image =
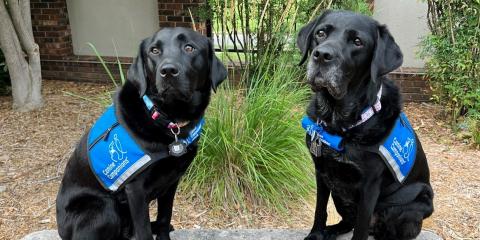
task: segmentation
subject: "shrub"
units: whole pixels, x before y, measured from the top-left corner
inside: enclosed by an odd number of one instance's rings
[[[206,127],[200,143],[200,151],[189,170],[181,185],[184,192],[197,193],[213,202],[215,206],[219,206],[228,209],[234,206],[241,206],[245,208],[262,205],[277,210],[285,209],[290,204],[298,203],[300,199],[308,199],[314,191],[313,166],[304,143],[305,134],[299,123],[304,110],[305,101],[308,95],[308,89],[300,84],[302,74],[297,67],[291,65],[290,56],[286,54],[270,66],[275,69],[269,76],[259,72],[252,75],[251,85],[238,88],[233,88],[227,85],[215,95],[206,115]]]
[[[432,33],[425,38],[422,44],[423,49],[420,54],[426,61],[426,70],[432,86],[434,99],[440,103],[445,105],[453,123],[457,123],[463,121],[470,125],[470,130],[475,141],[480,144],[479,137],[480,131],[478,122],[480,118],[480,0],[456,0],[448,1],[428,0],[429,10],[429,23]]]

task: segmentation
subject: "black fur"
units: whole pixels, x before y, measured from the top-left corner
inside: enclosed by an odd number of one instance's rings
[[[131,135],[145,150],[155,153],[167,151],[167,145],[174,141],[170,130],[152,119],[141,98],[146,93],[172,122],[191,122],[183,128],[180,137],[184,137],[196,125],[203,115],[210,99],[211,89],[215,89],[226,77],[226,69],[214,54],[212,45],[207,38],[191,30],[183,28],[166,28],[141,42],[138,56],[128,71],[127,82],[117,91],[114,101],[119,121]],[[157,234],[156,240],[170,240],[169,233],[173,229],[170,223],[175,192],[179,181],[196,155],[197,143],[190,145],[187,153],[180,157],[169,157],[153,163],[133,179],[122,189],[114,193],[107,192],[99,183],[90,169],[87,157],[86,141],[88,132],[81,139],[67,165],[57,198],[57,221],[59,233],[62,239],[114,240],[135,238],[137,240],[152,239],[152,233]],[[158,205],[157,221],[150,223],[148,204],[156,198]],[[188,52],[187,48],[193,47],[194,52]]]
[[[328,132],[342,136],[345,144],[345,152],[340,153],[322,144],[321,157],[312,156],[315,165],[317,186],[317,201],[314,225],[305,240],[335,239],[337,235],[354,229],[353,240],[366,240],[370,232],[378,239],[392,240],[414,239],[420,232],[423,219],[431,215],[433,211],[433,194],[429,181],[429,170],[424,152],[417,136],[417,149],[415,165],[403,184],[398,184],[379,155],[366,150],[382,141],[388,134],[403,108],[398,87],[384,75],[400,66],[402,62],[402,53],[386,27],[368,17],[346,11],[327,11],[315,20],[302,28],[298,36],[297,43],[304,56],[300,65],[308,59],[308,80],[314,93],[306,112],[310,118],[324,121]],[[350,130],[344,131],[359,120],[362,110],[375,103],[380,85],[384,85],[381,99],[382,109],[366,122]],[[341,222],[332,226],[326,226],[327,214],[327,204],[330,193],[338,212],[342,218]],[[306,135],[306,144],[310,147],[310,136]]]

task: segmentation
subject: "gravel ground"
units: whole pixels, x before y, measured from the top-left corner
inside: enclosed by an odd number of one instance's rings
[[[52,81],[45,81],[44,91],[45,107],[39,111],[27,113],[18,113],[10,110],[11,97],[0,97],[0,239],[19,239],[30,232],[55,228],[55,199],[65,162],[79,138],[102,111],[102,107],[98,104],[84,99],[68,96],[66,92],[93,98],[100,93],[106,93],[112,86],[105,85]],[[442,118],[442,110],[440,106],[429,104],[419,104],[409,103],[405,108],[421,140],[430,164],[432,184],[435,192],[435,211],[432,217],[424,221],[424,228],[433,230],[446,239],[480,239],[480,177],[480,151],[462,140],[456,139]],[[312,202],[302,202],[290,210],[286,216],[279,216],[261,207],[247,212],[227,212],[220,209],[211,209],[208,204],[200,199],[188,199],[180,192],[177,196],[174,209],[173,225],[178,229],[189,228],[289,228],[306,229],[311,226],[313,216],[314,206]],[[329,222],[335,222],[339,218],[334,214],[330,214]]]

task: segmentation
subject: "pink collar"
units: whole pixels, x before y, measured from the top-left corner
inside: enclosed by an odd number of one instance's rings
[[[365,122],[371,118],[374,114],[380,111],[382,107],[381,103],[381,99],[382,91],[383,86],[381,85],[379,90],[377,94],[377,98],[375,103],[364,110],[361,115],[361,119],[351,126],[346,130],[351,129]]]

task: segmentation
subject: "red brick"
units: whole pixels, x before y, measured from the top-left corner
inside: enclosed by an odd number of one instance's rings
[[[191,23],[177,22],[175,24],[176,27],[181,27],[192,28],[192,24]]]
[[[179,16],[167,16],[167,21],[174,22],[183,22],[183,17]]]
[[[168,16],[174,15],[175,12],[172,10],[159,10],[159,14],[161,15]]]
[[[161,22],[159,23],[160,27],[175,27],[175,23],[173,22]]]
[[[58,14],[60,11],[60,9],[56,9],[46,8],[45,9],[41,9],[41,13],[43,14],[52,15]]]

